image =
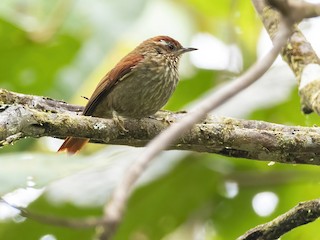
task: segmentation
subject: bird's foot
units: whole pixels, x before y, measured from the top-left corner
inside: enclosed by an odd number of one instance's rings
[[[124,132],[128,132],[128,131],[124,126],[124,122],[123,118],[119,115],[118,114],[116,111],[113,111],[112,114],[112,118],[114,122],[117,126],[120,129],[118,130],[122,130]]]

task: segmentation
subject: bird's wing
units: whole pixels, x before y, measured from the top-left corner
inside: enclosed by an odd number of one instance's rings
[[[103,97],[104,97],[111,92],[111,91],[117,84],[122,78],[129,74],[134,67],[143,59],[143,56],[139,54],[129,54],[121,60],[113,69],[104,76],[97,86],[95,90],[87,103],[83,112],[83,115],[89,116],[92,115],[97,105]]]

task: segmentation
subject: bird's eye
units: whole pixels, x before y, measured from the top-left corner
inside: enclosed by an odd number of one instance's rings
[[[168,42],[167,45],[170,50],[174,50],[175,48],[175,47],[172,43]]]

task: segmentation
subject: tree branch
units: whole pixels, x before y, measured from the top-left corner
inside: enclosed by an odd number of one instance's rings
[[[144,146],[151,140],[170,125],[178,121],[187,115],[186,113],[174,113],[163,111],[157,113],[156,117],[139,120],[125,119],[124,124],[128,132],[122,132],[112,120],[82,116],[68,110],[81,109],[82,107],[71,105],[58,101],[37,96],[19,94],[0,89],[0,127],[0,145],[6,145],[25,137],[38,138],[44,136],[51,136],[63,139],[68,136],[91,138],[92,142],[123,145],[128,145],[140,147]],[[233,157],[285,163],[320,165],[320,129],[316,127],[302,127],[288,126],[259,121],[235,119],[211,115],[181,136],[176,143],[170,145],[170,149],[187,150],[214,153]]]
[[[296,22],[297,23],[303,20],[304,19],[309,18],[318,17],[320,13],[320,4],[316,4],[310,3],[304,1],[288,0],[267,0],[267,3],[276,10],[277,10],[282,13],[281,14],[287,18],[292,22]],[[260,1],[264,6],[264,1]],[[259,2],[256,0],[254,0],[255,3]]]
[[[294,27],[293,33],[289,40],[283,49],[281,53],[283,60],[287,62],[289,66],[294,73],[298,81],[299,89],[299,94],[301,98],[302,111],[307,114],[313,112],[313,111],[320,115],[320,96],[319,92],[320,86],[320,61],[318,57],[310,44],[296,25]],[[284,4],[285,6],[278,8],[289,15],[289,18],[298,23],[305,17],[312,17],[319,16],[320,10],[320,4],[313,4],[302,1],[274,0],[268,2],[271,2],[275,5]],[[275,9],[267,5],[265,0],[251,0],[273,42],[275,34],[278,30],[279,26],[280,16],[279,12]]]
[[[35,109],[41,111],[55,113],[61,113],[76,114],[81,115],[84,108],[83,106],[77,106],[69,104],[65,102],[56,100],[46,97],[29,95],[12,92],[0,88],[0,105],[21,105],[26,106],[31,109]]]
[[[286,233],[295,228],[300,226],[314,221],[320,217],[320,199],[316,199],[310,201],[299,203],[298,205],[287,212],[279,216],[273,220],[267,223],[260,225],[256,226],[255,228],[251,229],[243,235],[236,240],[272,240],[277,239]]]

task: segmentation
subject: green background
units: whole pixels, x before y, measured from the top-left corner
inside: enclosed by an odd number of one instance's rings
[[[257,60],[257,45],[262,27],[250,1],[160,0],[153,1],[139,0],[130,1],[116,0],[73,1],[69,0],[45,1],[2,0],[0,4],[0,87],[21,93],[39,95],[84,105],[84,101],[80,96],[89,96],[102,75],[138,43],[149,36],[164,34],[172,35],[185,45],[190,45],[193,36],[200,32],[210,34],[228,45],[233,44],[241,50],[244,70]],[[195,153],[171,151],[161,155],[139,183],[130,199],[125,217],[114,239],[146,240],[151,239],[210,239],[215,240],[234,239],[256,225],[266,222],[287,211],[299,202],[318,198],[320,193],[318,166],[310,166],[276,164],[270,165],[266,162],[228,158],[212,154]],[[139,149],[91,145],[78,155],[71,158],[53,153],[60,144],[50,139],[25,139],[0,149],[0,195],[4,196],[17,189],[44,189],[40,197],[30,203],[29,210],[40,214],[65,218],[82,218],[102,215],[102,206],[108,199],[117,179],[119,169],[124,169],[139,156]],[[165,108],[174,111],[186,109],[216,86],[229,81],[239,74],[228,71],[196,68],[188,57],[184,57],[179,86]],[[259,93],[251,95],[254,108],[240,117],[291,125],[314,126],[320,121],[317,115],[304,116],[301,111],[294,76],[291,85],[279,100],[267,97],[262,105],[254,102]],[[16,217],[0,219],[0,239],[45,239],[46,234],[54,237],[48,239],[92,239],[95,234],[94,229],[72,229],[48,225]],[[274,211],[269,216],[261,217],[253,210],[252,200],[255,195],[266,191],[275,193],[279,200]],[[282,240],[301,239],[319,239],[319,223],[315,222],[298,228],[283,236]],[[226,184],[232,182],[239,188],[237,194],[232,197],[228,196]],[[286,67],[283,63],[281,67],[273,66],[274,74],[268,77],[273,78]],[[232,108],[246,108],[245,103],[240,97]],[[278,86],[273,86],[265,89],[266,95]],[[153,14],[161,11],[160,19],[152,18]],[[27,181],[31,176],[35,185],[28,186]],[[232,109],[223,113],[227,116],[233,116]],[[0,207],[0,217],[3,210],[3,203]],[[107,175],[106,180],[100,178]]]

